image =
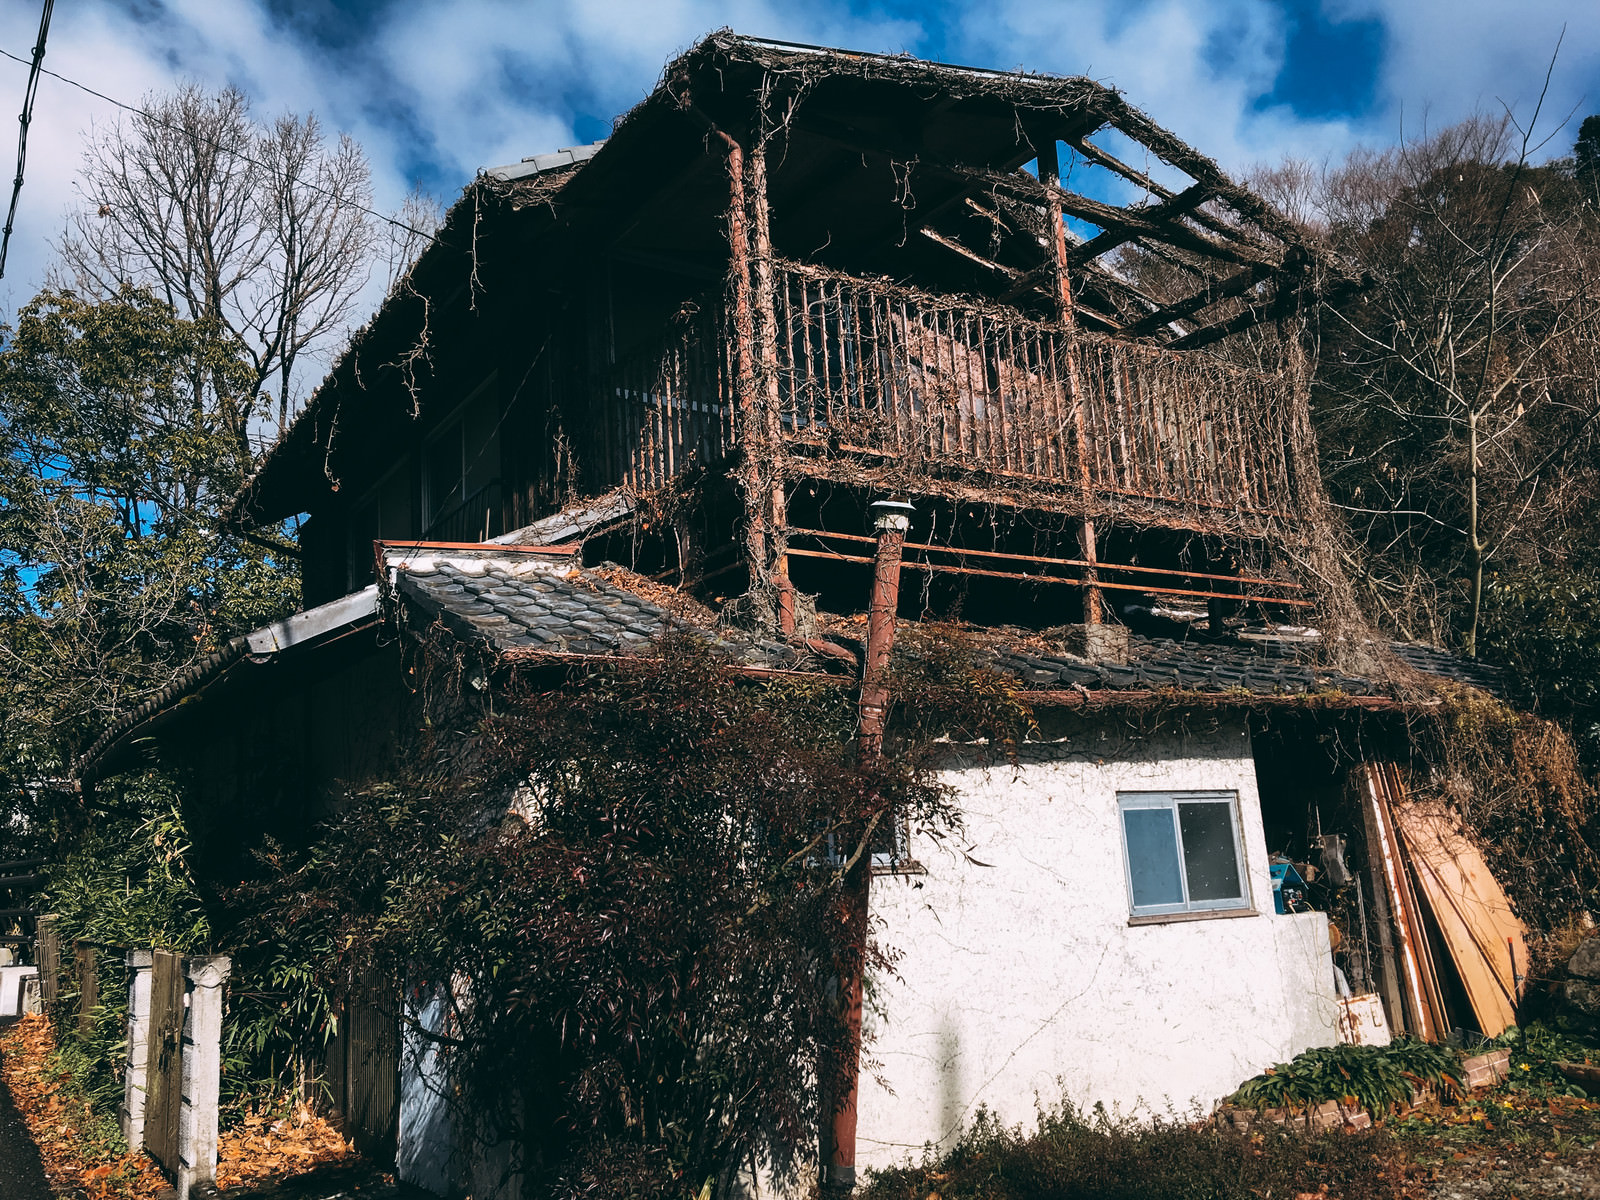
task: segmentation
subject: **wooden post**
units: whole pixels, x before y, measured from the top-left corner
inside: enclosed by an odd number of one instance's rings
[[[748,225],[743,147],[735,138],[720,129],[715,131],[725,145],[729,181],[728,234],[730,252],[729,289],[733,310],[735,386],[736,409],[738,413],[737,436],[743,452],[739,474],[746,505],[746,551],[752,591],[766,578],[767,562],[766,499],[763,495],[760,444],[765,439],[760,420]]]
[[[756,344],[758,355],[758,390],[762,487],[761,501],[767,506],[764,516],[771,542],[767,549],[776,594],[779,629],[787,637],[795,632],[794,593],[789,579],[786,537],[786,500],[780,454],[782,434],[778,347],[779,333],[776,313],[774,255],[771,239],[764,138],[758,134],[753,140],[746,179],[751,226],[751,254]],[[755,448],[747,442],[747,453]]]
[[[1039,143],[1038,168],[1040,181],[1046,186],[1048,198],[1047,215],[1055,279],[1054,295],[1058,319],[1065,329],[1064,345],[1075,432],[1082,513],[1078,533],[1080,555],[1088,565],[1084,570],[1083,618],[1085,625],[1098,625],[1101,620],[1102,591],[1098,584],[1096,534],[1092,513],[1092,492],[1089,475],[1088,434],[1085,407],[1088,397],[1083,388],[1075,339],[1075,315],[1071,286],[1062,206],[1060,199],[1061,180],[1057,142],[1053,134],[1036,137]]]
[[[75,973],[79,987],[77,1030],[80,1036],[92,1035],[94,1024],[94,1010],[98,1005],[98,986],[97,951],[92,944],[82,941],[74,941]]]
[[[42,999],[47,1007],[55,1001],[59,993],[60,951],[59,933],[57,927],[60,918],[55,914],[42,914],[37,919],[35,928],[36,958]]]
[[[144,1115],[144,1147],[172,1176],[180,1173],[178,1128],[181,1099],[183,998],[184,992],[181,957],[175,953],[157,950],[152,953],[150,997],[150,1022],[147,1034],[147,1088]]]
[[[1057,306],[1057,317],[1066,327],[1076,325],[1068,264],[1063,211],[1059,193],[1061,186],[1058,145],[1053,133],[1039,138],[1038,167],[1040,181],[1046,186],[1048,198],[1047,213],[1055,279],[1054,296]]]

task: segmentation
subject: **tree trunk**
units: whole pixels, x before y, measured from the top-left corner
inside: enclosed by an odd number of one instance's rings
[[[1475,409],[1468,412],[1468,482],[1469,486],[1468,523],[1470,586],[1469,621],[1463,645],[1464,654],[1474,659],[1477,655],[1476,642],[1481,613],[1484,558],[1484,548],[1480,533],[1479,488],[1480,461],[1479,446],[1479,414]]]

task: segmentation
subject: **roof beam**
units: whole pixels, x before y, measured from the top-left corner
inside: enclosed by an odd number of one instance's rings
[[[1271,275],[1272,271],[1264,265],[1257,264],[1242,268],[1219,285],[1212,287],[1203,287],[1185,299],[1167,305],[1127,327],[1127,334],[1134,337],[1149,336],[1175,321],[1187,318],[1216,302],[1240,295]]]
[[[1155,223],[1139,210],[1124,209],[1059,188],[1052,188],[1019,171],[1003,175],[971,168],[951,168],[960,172],[983,176],[987,182],[1030,200],[1046,201],[1053,190],[1067,214],[1109,230],[1126,231],[1121,241],[1138,239],[1162,242],[1207,257],[1241,265],[1260,263],[1277,266],[1276,256],[1264,247],[1249,247],[1217,241],[1174,220],[1166,224]],[[1074,247],[1070,253],[1076,266],[1087,260],[1084,250],[1091,242]]]
[[[1172,219],[1191,211],[1211,197],[1211,191],[1206,185],[1195,184],[1183,192],[1149,208],[1126,210],[1139,213],[1144,220],[1152,222]],[[1084,261],[1092,260],[1126,242],[1129,238],[1120,232],[1109,229],[1076,248],[1076,254]]]

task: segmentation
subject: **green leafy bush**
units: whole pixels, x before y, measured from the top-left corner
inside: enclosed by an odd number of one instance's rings
[[[1384,1047],[1342,1045],[1314,1048],[1245,1082],[1228,1100],[1240,1107],[1301,1109],[1330,1101],[1356,1102],[1375,1114],[1383,1114],[1408,1102],[1413,1088],[1430,1083],[1446,1093],[1460,1090],[1462,1071],[1459,1055],[1450,1049],[1403,1035]]]

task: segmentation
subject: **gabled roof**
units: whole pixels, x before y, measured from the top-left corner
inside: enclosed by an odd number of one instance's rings
[[[329,496],[355,461],[390,454],[393,429],[408,426],[426,409],[451,306],[481,314],[482,292],[537,278],[541,291],[592,275],[599,261],[671,270],[715,288],[726,265],[727,171],[722,133],[747,143],[764,138],[774,249],[789,258],[1053,317],[1056,293],[1045,217],[1052,195],[1072,220],[1071,275],[1084,327],[1188,348],[1210,343],[1349,282],[1333,255],[1203,155],[1129,105],[1117,91],[1086,78],[982,70],[914,59],[744,38],[723,30],[669,64],[654,92],[621,119],[610,139],[490,170],[469,186],[422,257],[351,346],[230,507],[226,520],[239,527],[286,518]],[[1062,188],[1051,190],[1027,169],[1043,145],[1064,145]]]

